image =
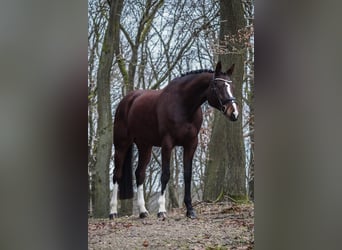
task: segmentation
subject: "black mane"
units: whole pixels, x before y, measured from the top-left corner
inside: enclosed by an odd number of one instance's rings
[[[195,70],[184,73],[181,74],[181,77],[192,74],[197,74],[206,72],[210,73],[214,73],[214,72],[213,70],[205,69],[201,69],[199,70]]]
[[[171,81],[169,82],[168,86],[173,85],[179,83],[184,83],[184,79],[180,79],[183,77],[194,74],[207,73],[214,73],[214,71],[209,69],[198,69],[200,70],[195,70],[184,73],[181,73],[181,76],[175,78]]]

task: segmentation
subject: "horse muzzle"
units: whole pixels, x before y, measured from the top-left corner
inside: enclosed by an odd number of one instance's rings
[[[237,121],[239,116],[239,114],[237,110],[236,109],[235,111],[236,107],[234,109],[233,105],[230,105],[226,104],[228,105],[223,105],[222,111],[225,116],[231,121]]]
[[[235,116],[233,112],[229,117],[230,120],[233,121],[237,121],[238,120],[238,116]]]

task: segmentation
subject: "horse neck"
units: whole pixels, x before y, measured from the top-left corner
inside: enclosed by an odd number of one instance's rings
[[[189,113],[193,113],[196,112],[199,107],[207,100],[207,96],[209,88],[210,82],[213,78],[213,74],[208,72],[204,72],[199,74],[198,74],[193,77],[183,84],[182,93],[182,101],[185,105],[186,108]]]

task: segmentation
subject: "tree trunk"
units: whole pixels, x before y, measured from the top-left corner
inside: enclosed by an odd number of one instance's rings
[[[255,133],[251,134],[251,145],[250,160],[249,167],[250,165],[249,174],[249,179],[250,177],[248,184],[248,196],[250,200],[254,202],[254,167],[254,134]]]
[[[122,8],[123,0],[118,1],[112,1],[111,3],[109,19],[104,38],[99,64],[97,79],[98,115],[98,131],[99,141],[95,166],[95,178],[94,183],[95,187],[94,212],[94,217],[101,218],[107,217],[109,213],[109,199],[110,195],[109,182],[109,167],[111,154],[113,133],[112,124],[111,102],[110,95],[110,76],[114,55],[114,49],[117,45],[118,41],[118,37],[113,34],[117,34],[116,29],[118,29],[120,16]]]
[[[251,146],[250,153],[249,174],[248,191],[248,195],[250,200],[254,201],[254,140],[255,142],[254,136],[254,132],[253,132],[250,135]],[[254,81],[252,81],[251,86],[251,91],[249,99],[250,112],[249,131],[254,131],[255,127],[254,126],[254,118],[255,114],[254,101]]]
[[[235,70],[233,73],[233,81],[235,85],[234,93],[240,105],[240,116],[237,122],[231,122],[216,110],[215,114],[209,148],[209,158],[206,170],[204,194],[204,200],[215,200],[224,193],[235,199],[246,199],[246,190],[245,153],[242,129],[242,85],[244,70],[245,53],[234,53],[220,55],[224,70],[228,69],[235,62]],[[220,40],[223,41],[226,35],[237,34],[238,30],[245,27],[246,23],[242,6],[241,0],[226,1],[222,0],[220,2],[221,21],[220,32]]]
[[[127,199],[123,200],[120,200],[120,205],[119,212],[120,216],[131,216],[133,213],[133,199]]]

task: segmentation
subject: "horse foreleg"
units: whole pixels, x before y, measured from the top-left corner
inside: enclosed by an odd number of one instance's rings
[[[161,194],[158,201],[159,205],[158,217],[161,218],[165,218],[166,216],[166,210],[165,203],[166,205],[165,193],[166,187],[168,182],[170,178],[170,159],[171,155],[172,147],[171,143],[165,143],[162,147],[162,166],[161,185]]]
[[[194,142],[194,143],[189,146],[185,147],[184,148],[183,162],[184,172],[184,179],[185,187],[184,202],[186,206],[187,212],[186,211],[186,216],[192,219],[196,218],[196,214],[195,211],[192,206],[191,191],[192,168],[192,161],[197,145],[197,141]]]

